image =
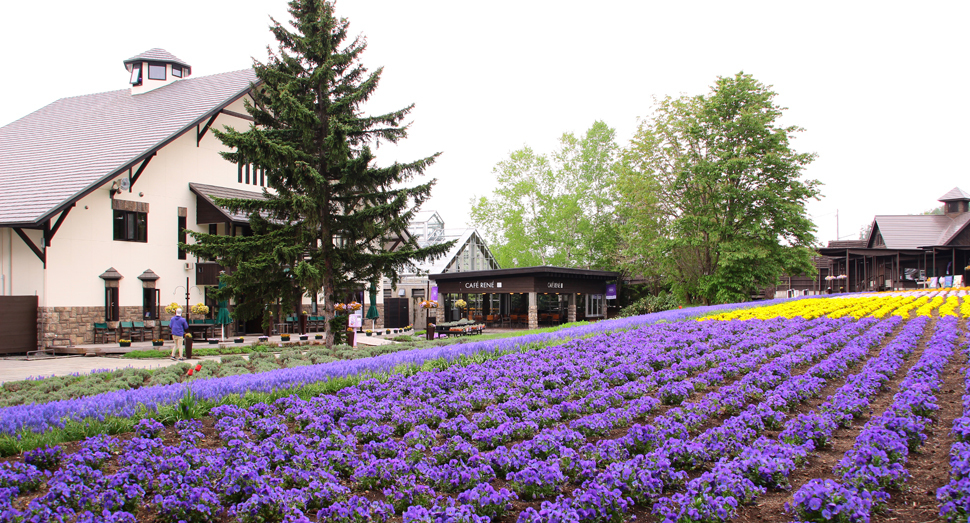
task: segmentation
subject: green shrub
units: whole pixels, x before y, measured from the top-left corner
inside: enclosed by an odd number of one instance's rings
[[[218,377],[225,377],[229,376],[247,374],[251,374],[248,368],[242,366],[230,365],[223,365],[218,372]]]
[[[226,356],[221,357],[221,364],[226,365],[241,362],[245,364],[246,360],[242,356],[238,355],[232,355]]]
[[[620,311],[620,317],[626,317],[647,314],[669,310],[677,308],[680,304],[674,295],[667,293],[663,293],[659,295],[648,295],[632,303]]]
[[[264,372],[272,370],[276,370],[280,368],[274,357],[274,361],[264,360],[259,360],[253,364],[253,372],[256,373]]]

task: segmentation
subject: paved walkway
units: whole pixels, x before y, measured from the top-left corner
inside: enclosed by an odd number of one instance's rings
[[[169,366],[178,363],[167,358],[161,359],[135,359],[123,358],[119,356],[108,357],[100,356],[63,356],[51,357],[37,356],[28,360],[23,356],[0,358],[0,383],[41,377],[64,376],[75,374],[87,374],[97,370],[113,370],[125,368],[138,368],[155,369]],[[389,340],[378,337],[359,336],[358,346],[372,346],[395,343]],[[133,342],[130,350],[152,350],[151,342]],[[119,348],[117,343],[107,344],[84,345],[83,348],[91,348],[91,354],[97,348]],[[202,356],[186,361],[220,360],[220,356]],[[244,345],[256,342],[258,336],[246,337]],[[169,341],[160,349],[167,351],[171,351],[173,342]],[[210,344],[196,342],[194,348],[210,348]],[[229,347],[236,345],[232,340],[218,344],[222,346]],[[270,337],[269,343],[280,343],[279,336]]]

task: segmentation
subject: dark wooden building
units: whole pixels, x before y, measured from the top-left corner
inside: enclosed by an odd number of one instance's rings
[[[929,215],[876,215],[867,239],[849,242],[830,242],[828,246],[818,251],[831,262],[831,278],[823,281],[830,292],[850,292],[913,289],[925,286],[955,285],[966,280],[970,252],[970,195],[959,188],[955,188],[938,199],[942,204],[942,213]]]

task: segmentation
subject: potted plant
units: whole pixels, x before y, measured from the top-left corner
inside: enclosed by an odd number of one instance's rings
[[[385,329],[385,334],[391,334],[392,330],[388,328],[389,329]]]
[[[216,338],[211,338],[207,340],[209,345],[214,345],[218,344],[220,340]]]
[[[290,335],[288,334],[282,334],[281,337],[281,341],[286,342],[290,341]]]
[[[234,340],[235,343],[240,344],[244,342],[244,338],[242,337],[238,337],[234,338]]]
[[[160,339],[153,339],[152,341],[152,345],[155,347],[162,347],[164,344],[164,340]]]
[[[269,337],[267,336],[259,336],[258,339],[259,342],[262,343],[268,342]]]
[[[367,329],[365,332],[366,336],[370,337],[371,336],[373,335],[373,331],[371,329]]]
[[[118,339],[120,347],[130,347],[132,343],[130,339]]]
[[[321,340],[325,337],[321,334],[316,334],[315,337],[316,340]]]
[[[300,335],[299,339],[302,341],[307,341],[309,337],[308,335]]]

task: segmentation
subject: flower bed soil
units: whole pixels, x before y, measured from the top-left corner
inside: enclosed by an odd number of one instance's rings
[[[948,452],[954,440],[950,432],[953,420],[962,414],[962,397],[964,358],[956,353],[944,369],[945,381],[937,395],[940,407],[931,426],[927,431],[928,439],[919,451],[910,453],[907,468],[911,475],[903,492],[892,492],[885,513],[873,513],[872,521],[928,522],[945,520],[939,516],[939,508],[935,492],[949,480]],[[855,442],[858,435],[869,420],[885,411],[893,403],[893,397],[909,369],[917,362],[933,332],[933,324],[926,329],[917,349],[904,363],[893,378],[887,382],[883,391],[871,401],[868,414],[854,421],[850,428],[838,430],[834,433],[829,447],[814,451],[808,466],[796,469],[790,477],[792,487],[791,491],[770,490],[758,498],[755,504],[743,507],[734,521],[739,523],[792,522],[793,516],[785,510],[785,503],[792,503],[792,494],[813,478],[839,480],[833,469]],[[819,398],[805,403],[797,408],[798,412],[806,413],[816,408],[842,385],[833,383],[826,387]],[[961,333],[967,326],[961,321]]]

